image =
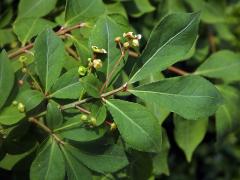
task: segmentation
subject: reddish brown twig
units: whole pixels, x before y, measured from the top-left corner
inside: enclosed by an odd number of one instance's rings
[[[50,129],[45,125],[42,123],[38,121],[39,120],[33,117],[31,117],[27,120],[29,120],[29,122],[36,124],[38,126],[53,137],[57,142],[61,144],[65,144],[65,142],[60,139],[57,135],[53,133],[51,129]]]
[[[58,31],[55,33],[59,36],[65,35],[67,33],[72,31],[73,30],[81,28],[85,26],[87,24],[85,23],[82,23],[78,24],[74,26],[67,28],[62,28]],[[9,58],[13,58],[18,56],[26,52],[26,51],[31,49],[31,47],[32,49],[34,44],[32,43],[29,44],[21,48],[16,51],[9,54],[8,56]]]
[[[79,111],[89,115],[91,114],[91,112],[79,106],[76,106],[76,107]]]
[[[168,68],[168,70],[175,73],[179,75],[188,75],[189,73],[181,69],[180,69],[172,66]]]

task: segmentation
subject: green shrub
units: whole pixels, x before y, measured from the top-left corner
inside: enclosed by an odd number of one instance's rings
[[[199,0],[130,0],[126,1],[76,0],[59,1],[55,0],[19,0],[4,0],[0,9],[0,44],[1,48],[0,61],[0,156],[1,178],[45,180],[78,179],[154,179],[158,177],[169,179],[236,179],[240,177],[238,170],[232,170],[233,166],[239,166],[239,114],[240,96],[239,92],[240,70],[239,11],[240,5],[238,1],[216,0],[209,1]],[[203,144],[194,152],[203,139]]]

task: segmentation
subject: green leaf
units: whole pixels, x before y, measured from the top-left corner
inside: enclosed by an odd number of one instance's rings
[[[69,180],[92,180],[92,176],[90,171],[83,165],[82,164],[76,156],[78,155],[78,151],[77,149],[72,147],[71,145],[67,144],[63,146],[61,146],[61,148],[65,158],[66,168],[67,176]]]
[[[64,179],[65,173],[65,165],[63,155],[61,151],[59,146],[55,140],[51,138],[49,138],[49,139],[39,152],[36,157],[31,166],[30,173],[30,179],[35,180],[43,180],[41,179],[48,180],[59,180]]]
[[[29,132],[30,123],[28,121],[24,120],[20,122],[20,123],[13,127],[13,128],[7,135],[3,142],[4,151],[5,151],[10,154],[21,154],[35,148],[37,142],[35,136],[32,136]]]
[[[0,47],[2,47],[7,44],[13,43],[16,39],[16,38],[13,32],[12,33],[12,29],[0,29],[0,39],[1,39],[0,43]]]
[[[128,11],[131,16],[135,17],[139,17],[146,13],[149,13],[155,10],[155,7],[151,5],[152,4],[148,1],[150,0],[134,0],[132,1],[126,2],[127,11]]]
[[[178,114],[187,119],[197,119],[209,116],[214,114],[222,102],[222,98],[220,94],[214,86],[208,81],[201,77],[197,76],[187,76],[183,77],[170,78],[160,81],[140,86],[132,90],[128,90],[128,91],[146,101],[151,101],[160,107],[163,107],[169,110]]]
[[[219,23],[226,22],[226,16],[224,8],[224,4],[226,4],[219,1],[208,1],[208,2],[201,0],[193,0],[195,1],[189,0],[185,0],[186,2],[190,4],[190,5],[194,11],[201,11],[201,20],[204,22],[212,24],[215,23]]]
[[[89,57],[91,57],[92,53],[91,49],[88,46],[88,38],[86,38],[75,36],[70,36],[71,39],[73,43],[76,48],[76,49],[81,61],[81,65],[87,66],[89,62],[87,61]]]
[[[12,105],[9,106],[3,109],[0,113],[0,124],[7,125],[11,125],[15,124],[21,120],[25,117],[25,113],[23,113],[19,112],[18,108],[16,106]]]
[[[111,73],[116,63],[121,55],[120,49],[116,47],[116,42],[113,40],[117,37],[121,36],[124,32],[128,31],[128,23],[126,19],[123,16],[114,14],[110,16],[104,15],[100,17],[99,18],[91,33],[91,35],[89,39],[90,46],[96,46],[100,48],[104,48],[107,52],[103,60],[103,67],[99,70],[105,73],[107,77],[105,78],[108,78],[110,73]],[[124,61],[123,59],[121,62],[115,70],[115,74],[111,75],[113,76],[123,67]]]
[[[90,74],[80,79],[80,82],[83,84],[84,88],[89,95],[93,97],[98,98],[100,97],[100,89],[101,91],[102,84],[97,77],[96,77],[92,74]]]
[[[240,104],[240,99],[239,90],[238,90],[233,87],[225,85],[221,85],[217,86],[217,87],[219,91],[220,91],[222,95],[224,100],[224,104],[221,106],[220,107],[216,113],[216,125],[217,137],[218,141],[225,135],[239,125],[239,120],[240,114],[239,110]]]
[[[117,145],[112,145],[114,146],[109,147],[102,152],[96,153],[95,154],[79,150],[71,146],[68,147],[72,149],[72,153],[73,151],[76,153],[72,154],[80,161],[90,169],[103,174],[108,173],[112,173],[117,171],[128,165],[128,160],[124,151],[122,147]]]
[[[193,152],[201,142],[203,139],[207,131],[208,123],[208,119],[200,119],[196,121],[192,120],[188,120],[184,119],[181,117],[176,115],[174,118],[174,136],[177,143],[179,147],[183,150],[188,161],[189,162],[191,161]]]
[[[130,175],[129,179],[147,180],[151,180],[150,176],[152,175],[152,159],[149,153],[139,152],[140,151],[135,151],[131,153],[132,156],[131,160],[131,164],[129,170],[130,171],[128,176]]]
[[[162,20],[158,23],[152,32],[149,40],[140,58],[139,63],[143,64],[140,69],[139,68],[131,78],[129,82],[132,83],[144,79],[149,76],[149,72],[154,73],[165,69],[185,57],[192,47],[197,37],[199,20],[199,13],[193,13],[189,14],[183,13],[172,14],[167,16]]]
[[[0,55],[0,93],[1,91],[0,100],[0,110],[5,103],[8,97],[9,96],[13,86],[14,82],[14,72],[9,59],[8,58],[7,53],[4,51],[2,51]]]
[[[63,116],[58,104],[55,102],[51,100],[50,100],[47,106],[46,122],[48,127],[51,129],[53,129],[57,128],[61,126],[63,122]]]
[[[67,0],[65,15],[65,22],[66,20],[65,26],[67,26],[81,22],[84,22],[89,19],[94,18],[99,16],[105,12],[105,8],[103,3],[102,0],[93,0],[89,1],[83,0]]]
[[[21,42],[23,46],[30,40],[31,40],[31,38],[35,36],[44,30],[48,28],[52,28],[56,25],[55,24],[47,20],[40,18],[21,18],[14,23],[13,28],[14,31],[18,37],[18,38]]]
[[[51,97],[63,99],[78,99],[80,96],[83,90],[83,86],[81,82],[79,80],[79,75],[76,68],[75,68],[68,71],[64,74],[56,81],[51,89],[51,94],[48,96]]]
[[[2,160],[1,158],[0,164],[0,168],[1,168],[11,171],[14,166],[20,161],[27,156],[32,152],[33,152],[34,149],[33,149],[29,151],[21,154],[12,155],[10,154],[6,154],[4,158]]]
[[[106,132],[106,128],[102,126],[93,128],[91,128],[84,124],[81,119],[81,115],[77,115],[69,119],[60,127],[56,129],[54,129],[54,132],[56,132],[60,134],[63,137],[74,141],[83,142],[93,141],[103,137]]]
[[[113,116],[115,124],[116,123],[121,135],[127,144],[133,148],[142,151],[151,152],[155,152],[159,151],[161,147],[162,139],[161,128],[156,119],[146,108],[138,104],[120,100],[110,100],[106,102],[107,107]]]
[[[97,122],[96,123],[97,126],[101,125],[105,121],[107,114],[105,106],[104,106],[101,104],[93,103],[95,104],[92,104],[90,108],[91,116],[96,118]]]
[[[153,113],[158,120],[159,124],[161,125],[163,122],[167,117],[170,113],[169,110],[166,109],[162,107],[159,107],[159,105],[157,105],[153,102],[146,99],[145,99],[144,103],[147,108]],[[158,72],[159,73],[151,74],[150,75],[148,78],[141,81],[140,80],[140,85],[141,85],[154,82],[161,80],[165,79],[164,78],[163,74]]]
[[[36,90],[33,90],[29,89],[27,90],[26,90],[19,94],[19,95],[16,100],[19,102],[23,103],[25,105],[26,111],[29,111],[33,109],[39,105],[45,98],[45,96],[40,92]]]
[[[4,10],[5,11],[1,12],[0,23],[0,28],[3,28],[8,25],[11,21],[13,17],[13,11],[12,7],[8,7],[10,8],[4,8]]]
[[[22,18],[31,17],[41,17],[47,15],[53,8],[54,10],[57,0],[21,0],[18,7],[18,19]]]
[[[227,82],[230,82],[240,80],[240,55],[235,53],[228,50],[224,50],[220,51],[211,55],[203,64],[201,64],[195,72],[194,74],[199,75],[201,75],[212,78],[218,78],[222,79]]]
[[[109,14],[115,14],[117,12],[119,14],[120,14],[126,18],[127,18],[127,13],[122,3],[120,2],[113,2],[115,3],[106,4],[106,13]]]
[[[45,94],[46,94],[57,79],[62,69],[64,61],[65,53],[64,49],[64,45],[60,38],[56,36],[54,32],[52,30],[48,29],[47,29],[38,36],[35,43],[34,47],[35,51],[35,58],[37,71],[40,79],[45,89]]]
[[[163,129],[162,128],[163,134],[163,141],[161,151],[153,157],[153,174],[158,175],[158,176],[162,174],[169,175],[168,159],[168,155],[170,146],[167,134],[165,130]]]

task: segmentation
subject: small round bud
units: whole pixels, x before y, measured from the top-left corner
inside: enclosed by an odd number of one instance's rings
[[[93,67],[96,69],[100,69],[102,67],[102,63],[101,59],[94,59],[93,62]]]
[[[126,32],[128,33],[123,33],[123,37],[126,38],[134,38],[134,36],[133,32]]]
[[[17,101],[14,101],[13,100],[12,105],[16,106],[18,103]]]
[[[86,120],[87,122],[88,116],[84,114],[82,115],[81,115],[80,119],[85,122]]]
[[[121,37],[117,37],[113,40],[117,43],[119,43],[121,41]]]
[[[27,68],[23,68],[21,69],[22,73],[27,73]]]
[[[18,83],[21,87],[24,83],[24,81],[22,80],[18,80]]]
[[[110,129],[112,131],[116,130],[117,126],[116,123],[113,122],[112,124],[111,122]]]
[[[78,70],[79,75],[84,76],[86,74],[87,70],[87,68],[83,66],[80,66]]]
[[[97,125],[97,121],[96,118],[92,117],[91,117],[89,122],[92,126],[96,126]]]
[[[23,113],[25,111],[25,107],[22,103],[18,103],[17,110],[18,108],[19,112]]]
[[[27,57],[25,56],[20,56],[19,59],[20,63],[26,63],[27,59]]]
[[[139,34],[135,36],[137,37],[136,38],[139,40],[143,37],[141,36],[143,35]]]
[[[88,61],[91,62],[93,60],[90,58],[88,58]]]
[[[124,48],[127,48],[125,49],[129,48],[130,45],[129,42],[126,42],[123,44]]]
[[[132,45],[135,47],[139,47],[139,40],[137,39],[133,39],[132,41]]]

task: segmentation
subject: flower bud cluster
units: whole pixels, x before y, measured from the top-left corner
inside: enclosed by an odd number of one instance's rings
[[[116,43],[123,43],[123,47],[126,49],[130,48],[131,47],[139,47],[140,43],[139,45],[139,42],[142,37],[140,34],[137,34],[137,35],[132,32],[126,32],[128,33],[123,33],[123,39],[120,37],[116,37],[115,40]]]
[[[22,103],[15,100],[15,101],[12,102],[13,107],[14,106],[17,106],[17,108],[20,113],[24,113],[25,111],[25,105]]]
[[[85,123],[87,124],[92,128],[96,126],[97,126],[97,122],[96,118],[85,114],[83,114],[80,116],[80,120]]]

